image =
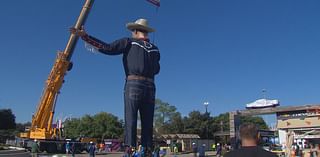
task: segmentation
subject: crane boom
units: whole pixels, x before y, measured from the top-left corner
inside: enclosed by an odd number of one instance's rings
[[[86,0],[86,1],[83,7],[76,23],[74,27],[74,28],[79,29],[83,26],[88,16],[90,10],[94,2],[94,0]],[[70,61],[71,58],[75,47],[78,40],[78,36],[74,35],[75,34],[70,34],[70,36],[68,42],[64,51],[64,53],[66,56],[68,61]]]
[[[64,81],[64,77],[69,69],[70,71],[72,64],[70,61],[79,37],[71,33],[67,44],[63,52],[58,52],[58,54],[53,67],[46,82],[46,84],[36,111],[32,117],[32,122],[31,127],[29,132],[23,133],[19,136],[34,139],[57,139],[57,132],[56,128],[52,128],[52,122],[54,114],[57,97]],[[85,4],[84,4],[80,14],[74,27],[78,29],[83,26],[88,16],[90,10],[95,0],[86,0]]]

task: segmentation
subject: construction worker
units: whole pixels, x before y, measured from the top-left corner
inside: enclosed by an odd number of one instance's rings
[[[90,144],[88,149],[89,157],[95,157],[95,155],[96,145],[91,141],[90,140]]]
[[[37,139],[34,139],[34,142],[32,144],[31,151],[32,157],[37,157],[38,155],[37,154],[39,151],[39,147]]]
[[[70,150],[70,144],[68,140],[65,146],[66,148],[66,154],[69,154]]]
[[[222,145],[219,144],[221,143],[217,143],[216,152],[216,157],[221,157],[222,153]]]
[[[216,144],[214,143],[213,142],[212,147],[213,151],[217,150],[216,149]]]
[[[125,112],[125,144],[128,150],[132,149],[129,147],[136,147],[137,121],[137,115],[138,109],[140,114],[142,130],[141,133],[141,144],[146,150],[146,155],[151,157],[151,152],[153,133],[153,121],[155,101],[155,86],[154,79],[160,70],[160,66],[159,62],[160,58],[160,54],[158,48],[150,42],[148,34],[155,31],[153,28],[149,27],[146,19],[139,19],[134,22],[126,25],[128,29],[132,32],[132,38],[123,38],[115,41],[109,44],[89,35],[83,29],[77,29],[71,28],[71,32],[79,36],[87,43],[91,45],[100,52],[107,55],[123,55],[123,64],[125,71],[126,77],[125,92],[124,96]]]
[[[198,149],[196,143],[192,143],[192,147],[193,157],[197,157]]]

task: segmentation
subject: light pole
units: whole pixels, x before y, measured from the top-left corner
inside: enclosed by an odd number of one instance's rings
[[[206,111],[206,115],[208,113],[207,110],[207,108],[209,104],[209,102],[205,102],[202,104],[204,104]]]
[[[207,107],[208,109],[209,101],[208,103],[207,101],[202,104],[205,106],[206,112],[205,111],[206,117],[206,127],[207,141],[207,151],[209,147],[209,134],[208,127],[209,123],[208,125],[209,121],[209,117]]]

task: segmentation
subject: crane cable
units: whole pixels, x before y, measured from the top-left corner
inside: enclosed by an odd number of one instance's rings
[[[158,15],[158,13],[160,6],[160,0],[145,0],[147,1],[154,5],[156,8],[156,15]],[[155,44],[156,32],[153,32],[153,36],[152,43]]]
[[[156,44],[155,41],[156,36],[156,32],[157,31],[153,32],[153,40],[152,38],[153,42],[152,40],[153,44]],[[158,15],[158,11],[159,7],[156,7],[156,15]]]

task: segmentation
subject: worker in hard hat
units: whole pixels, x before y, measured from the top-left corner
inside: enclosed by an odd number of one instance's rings
[[[123,38],[110,43],[106,43],[94,37],[89,35],[82,29],[76,29],[72,28],[71,32],[79,36],[87,43],[91,45],[100,52],[107,55],[123,55],[123,62],[126,78],[124,98],[125,110],[125,144],[129,147],[126,149],[130,151],[130,147],[136,147],[137,121],[137,112],[139,111],[141,119],[141,124],[142,128],[141,133],[141,145],[147,150],[146,154],[151,153],[153,133],[153,121],[155,101],[155,95],[156,89],[154,80],[156,75],[160,72],[160,66],[159,62],[160,58],[159,48],[149,41],[149,33],[156,31],[148,25],[148,21],[145,19],[139,19],[134,22],[129,23],[126,25],[127,29],[131,31],[133,37],[129,38]]]
[[[198,149],[197,144],[196,146],[196,142],[195,144],[193,141],[192,146],[193,157],[197,157]]]
[[[95,154],[96,146],[91,140],[90,142],[88,150],[89,156],[90,157],[95,157]]]
[[[70,150],[70,144],[68,140],[65,146],[66,150],[66,154],[69,154]]]
[[[32,157],[37,157],[37,153],[39,152],[39,147],[37,139],[34,139],[34,142],[32,144],[31,151]]]
[[[217,143],[216,152],[216,157],[221,157],[222,153],[222,145],[219,144],[221,143]]]

